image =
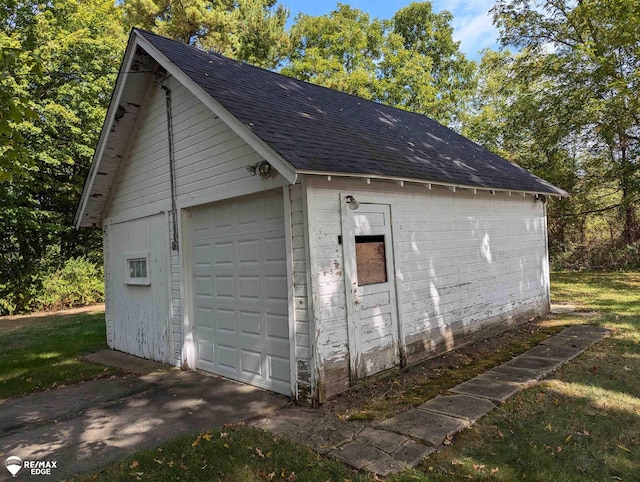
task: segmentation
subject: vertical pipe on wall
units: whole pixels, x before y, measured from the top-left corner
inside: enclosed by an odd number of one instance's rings
[[[171,192],[172,235],[171,244],[171,249],[175,251],[179,249],[177,212],[176,199],[175,159],[173,135],[173,128],[171,104],[171,91],[168,87],[163,85],[162,88],[165,92],[166,102],[167,124],[169,155],[169,161]]]

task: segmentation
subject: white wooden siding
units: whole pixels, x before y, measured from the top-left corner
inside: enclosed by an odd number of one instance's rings
[[[308,181],[312,186],[313,223],[310,228],[316,248],[316,265],[309,268],[318,278],[318,349],[326,369],[327,361],[340,362],[348,359],[347,330],[342,245],[338,244],[338,235],[348,235],[341,232],[339,194],[352,194],[359,202],[390,204],[397,280],[397,290],[403,346],[410,362],[453,347],[466,340],[468,334],[487,328],[492,323],[504,323],[514,318],[543,312],[548,309],[548,272],[544,205],[532,197],[510,196],[506,194],[473,193],[460,190],[455,193],[435,186],[431,192],[424,187],[373,181],[371,185],[339,179],[328,182],[325,177],[314,177]]]
[[[180,278],[180,252],[175,250],[170,250],[170,302],[173,348],[173,364],[176,366],[182,366],[184,361],[182,357],[183,329],[182,311]],[[170,234],[174,228],[173,223],[172,216],[169,216],[169,230]]]
[[[291,243],[293,262],[293,272],[292,276],[293,282],[295,333],[295,355],[297,367],[298,398],[303,399],[310,403],[313,402],[313,382],[315,378],[311,364],[312,352],[312,339],[309,320],[307,263],[305,247],[306,243],[307,231],[304,219],[304,212],[303,191],[301,182],[289,187],[290,192],[291,218]]]
[[[177,196],[178,209],[182,209],[286,186],[284,178],[278,175],[268,179],[250,175],[246,167],[263,160],[258,154],[194,96],[174,79],[169,79],[165,84],[171,89],[173,118]],[[120,181],[105,214],[105,230],[113,223],[127,221],[171,209],[165,92],[159,86],[151,85],[146,109],[138,131],[133,133],[134,138],[128,158],[124,159],[119,177]],[[311,347],[306,296],[307,286],[305,255],[305,232],[303,214],[302,187],[298,184],[291,187],[292,239],[296,340],[296,356],[303,390],[311,390]],[[181,366],[187,361],[183,356],[184,332],[183,277],[189,263],[181,259],[182,251],[170,251],[170,303],[173,345],[171,349],[174,365]],[[173,228],[170,219],[166,236],[168,240]]]
[[[155,215],[109,226],[108,247],[108,258],[110,314],[113,326],[113,342],[112,346],[116,349],[142,357],[167,363],[172,361],[170,314],[168,295],[169,291],[168,255],[169,241],[165,235],[168,223],[166,213]],[[129,283],[127,257],[146,257],[146,270],[149,284],[137,285]]]
[[[107,343],[110,348],[114,349],[114,335],[113,312],[113,292],[110,265],[111,253],[109,247],[109,240],[110,230],[108,225],[103,228],[103,258],[104,272],[105,294],[105,316],[107,336]]]

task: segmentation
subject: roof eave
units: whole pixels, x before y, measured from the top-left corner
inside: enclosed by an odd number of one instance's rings
[[[85,211],[93,189],[97,173],[98,173],[104,152],[118,108],[129,75],[128,71],[128,67],[131,63],[138,44],[136,35],[132,32],[129,38],[124,57],[119,70],[117,79],[100,135],[94,154],[91,165],[74,219],[74,224],[77,230],[83,226],[83,219]]]
[[[503,192],[511,194],[539,196],[551,196],[561,198],[571,196],[568,192],[553,186],[554,191],[512,189],[501,187],[479,186],[468,185],[456,183],[449,183],[441,181],[418,179],[406,177],[388,176],[376,174],[352,173],[324,171],[310,170],[296,170],[297,174],[302,175],[316,175],[330,178],[334,177],[351,178],[361,179],[367,182],[371,180],[386,181],[395,182],[399,184],[409,183],[423,185],[429,189],[434,186],[438,186],[447,188],[453,191],[460,189],[469,190],[475,192],[480,191],[497,193],[498,192]]]

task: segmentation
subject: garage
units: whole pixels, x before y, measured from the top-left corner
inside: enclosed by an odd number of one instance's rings
[[[284,208],[281,190],[235,201],[194,209],[190,214],[193,268],[193,332],[196,354],[196,368],[285,394],[290,394],[290,361]]]

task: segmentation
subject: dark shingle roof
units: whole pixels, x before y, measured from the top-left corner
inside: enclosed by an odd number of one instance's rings
[[[294,79],[198,49],[145,31],[137,30],[138,34],[145,38],[173,63],[288,162],[297,170],[386,176],[477,187],[561,194],[567,193],[485,149],[425,116],[401,110]]]

